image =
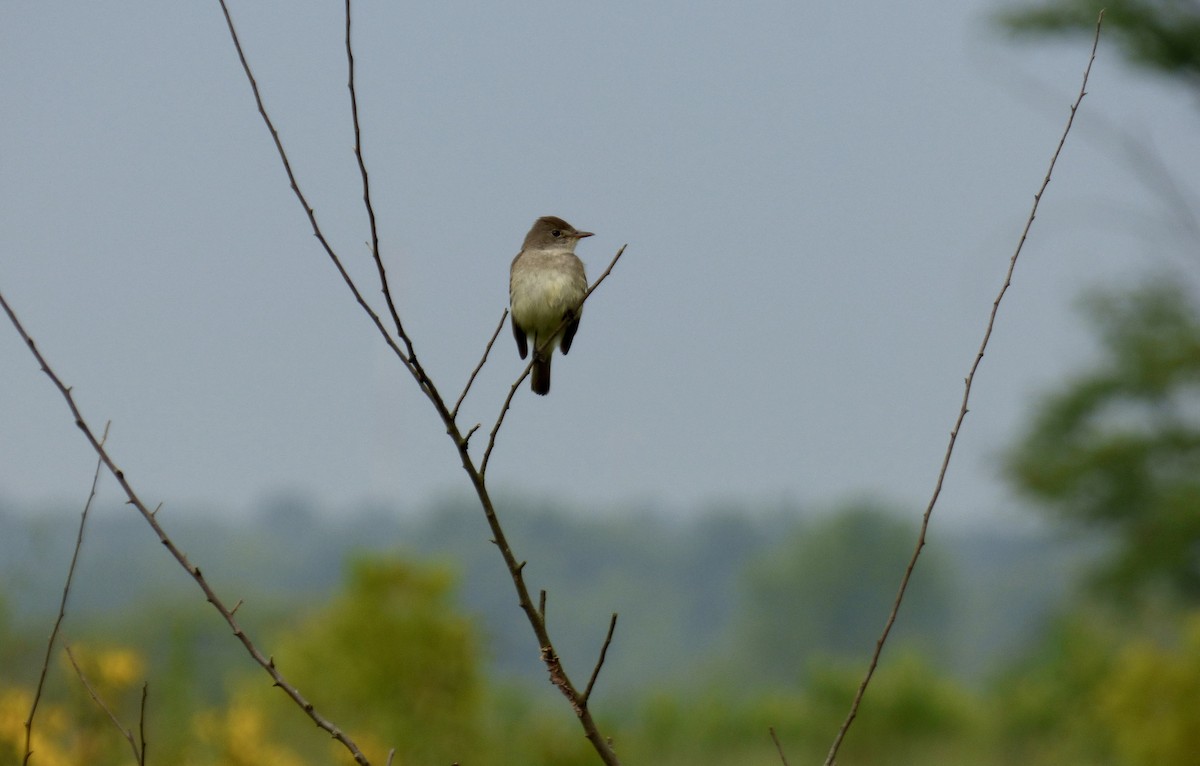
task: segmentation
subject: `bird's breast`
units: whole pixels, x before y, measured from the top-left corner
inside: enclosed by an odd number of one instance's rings
[[[512,315],[516,322],[528,332],[550,332],[557,328],[567,311],[578,311],[586,290],[586,280],[583,276],[581,265],[572,256],[558,263],[542,257],[529,264],[518,263],[513,270],[510,289]]]

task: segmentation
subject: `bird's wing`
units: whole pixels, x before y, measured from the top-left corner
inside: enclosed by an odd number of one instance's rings
[[[514,337],[516,341],[520,357],[525,360],[528,352],[526,333],[520,328],[515,318],[511,318],[511,324]]]

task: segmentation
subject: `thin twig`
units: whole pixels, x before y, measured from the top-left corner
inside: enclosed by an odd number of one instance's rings
[[[477,376],[486,362],[496,340],[502,330],[509,313],[507,307],[503,312],[500,320],[496,328],[486,346],[482,357],[470,375],[464,388],[457,400],[451,412],[451,417],[456,419],[460,408]]]
[[[64,648],[69,660],[81,682],[92,699],[109,717],[112,722],[129,744],[132,750],[135,760],[140,764],[144,764],[141,752],[131,731],[123,726],[116,715],[100,697],[89,681],[77,662],[68,644]]]
[[[362,150],[361,134],[355,78],[355,63],[352,45],[351,30],[351,0],[345,0],[345,46],[347,58],[348,82],[351,104],[351,111],[355,142],[354,150],[362,182],[363,200],[368,217],[371,240],[371,253],[376,266],[383,296],[399,337],[405,344],[408,357],[416,371],[420,372],[419,379],[425,377],[417,360],[413,345],[403,326],[396,306],[392,297],[386,271],[381,255],[376,215],[371,198],[369,176]]]
[[[502,555],[517,593],[519,606],[524,611],[540,647],[540,656],[548,672],[551,683],[564,694],[580,722],[590,743],[607,766],[619,766],[620,762],[610,742],[599,730],[588,708],[580,704],[580,696],[562,667],[548,632],[544,617],[545,603],[544,590],[538,606],[533,604],[523,573],[524,564],[517,559],[509,544],[496,512],[482,473],[474,467],[464,441],[455,441],[459,446],[460,460],[472,483],[485,514],[494,542]],[[458,435],[457,427],[451,422],[447,427],[452,439]]]
[[[78,558],[83,541],[84,530],[91,506],[96,495],[100,472],[104,464],[98,457],[89,493],[82,511],[75,544],[61,596],[58,614],[47,642],[46,651],[40,670],[38,681],[28,717],[25,722],[25,743],[23,764],[28,764],[32,755],[31,742],[33,722],[44,686],[55,642],[65,617],[66,607]],[[110,420],[105,426],[101,439],[101,444],[106,442],[111,424]]]
[[[592,294],[608,277],[628,246],[627,244],[623,244],[614,256],[603,273],[598,277],[588,289],[581,300],[581,307],[588,299]]]
[[[533,365],[537,362],[536,354],[534,354],[519,376],[511,385],[503,403],[501,410],[489,434],[488,442],[483,455],[479,469],[482,476],[486,476],[487,469],[490,461],[490,457],[495,445],[498,433],[503,423],[512,401],[523,382],[530,375]]]
[[[1165,216],[1179,230],[1182,237],[1200,241],[1200,200],[1182,184],[1174,169],[1146,136],[1146,131],[1133,129],[1096,111],[1090,115],[1087,127],[1102,138],[1101,145],[1106,154],[1116,153],[1129,172],[1152,193],[1160,198],[1166,211]],[[1047,98],[1057,99],[1057,92],[1035,76],[1009,73],[1018,80],[1013,88],[1020,96],[1027,96],[1031,91],[1042,90],[1036,99],[1027,99],[1040,106]],[[1154,233],[1161,233],[1165,222],[1156,219],[1152,222]],[[1185,255],[1196,256],[1196,249],[1188,249]]]
[[[610,766],[620,763],[607,740],[601,733],[587,709],[579,705],[579,695],[562,669],[543,621],[531,600],[520,564],[508,543],[498,518],[481,470],[477,469],[469,451],[469,445],[437,388],[417,359],[412,343],[401,325],[392,300],[374,232],[372,252],[398,336],[408,351],[404,351],[384,326],[379,316],[366,301],[323,234],[311,207],[301,192],[278,134],[268,115],[230,16],[225,0],[220,0],[228,27],[244,71],[251,86],[259,112],[270,132],[296,197],[303,207],[315,234],[362,309],[367,312],[372,322],[435,408],[459,454],[460,461],[472,484],[486,517],[493,539],[501,553],[517,591],[519,605],[525,613],[539,644],[541,657],[549,672],[551,680],[568,698],[589,740],[603,761]],[[369,193],[369,184],[356,131],[356,151],[364,184],[364,199],[370,218],[374,216]],[[353,51],[349,36],[350,24],[347,19],[347,42],[348,64],[353,70]],[[601,278],[588,290],[588,296],[611,271],[620,253]],[[352,93],[352,108],[357,126],[357,95]],[[494,443],[494,430],[488,446],[489,455]],[[351,4],[347,1],[346,9],[349,14]]]
[[[317,725],[349,750],[359,764],[369,766],[369,762],[354,742],[330,721],[318,713],[310,702],[276,670],[273,660],[262,653],[238,623],[231,610],[218,596],[202,573],[177,546],[158,521],[154,512],[150,511],[137,494],[123,472],[115,463],[102,443],[98,440],[76,404],[70,388],[66,386],[50,366],[1,293],[0,305],[44,372],[52,381],[64,398],[79,428],[109,471],[118,482],[128,499],[154,531],[162,544],[199,586],[207,599],[221,615],[234,634],[254,660],[270,674],[276,686],[280,687]]]
[[[570,317],[565,317],[555,332],[550,334],[532,356],[530,361],[511,386],[495,423],[489,435],[489,439],[480,466],[480,473],[485,476],[490,458],[495,445],[497,436],[517,391],[525,379],[530,373],[538,355],[547,351],[557,335],[570,321]],[[628,245],[622,245],[605,270],[587,290],[580,303],[581,308],[592,294],[611,273],[616,264],[623,254]]]
[[[1089,76],[1095,59],[1104,14],[1102,10],[1097,20],[1095,36],[1078,95],[1070,108],[1070,114],[1038,192],[1034,196],[1034,202],[1010,261],[1004,281],[992,305],[981,344],[964,382],[964,391],[960,409],[951,432],[932,495],[923,515],[916,546],[902,578],[895,600],[883,630],[877,641],[865,675],[856,692],[849,713],[840,727],[824,762],[825,766],[833,766],[838,752],[847,732],[855,719],[862,699],[878,664],[883,647],[896,620],[899,609],[918,559],[924,546],[932,512],[940,495],[959,431],[968,412],[969,397],[976,372],[980,365],[992,333],[1000,304],[1010,285],[1017,261],[1035,218],[1040,201],[1050,182],[1051,176],[1071,128],[1078,109],[1085,95]]]
[[[605,660],[608,649],[611,644],[618,618],[618,614],[614,612],[612,615],[605,639],[602,646],[596,665],[594,667],[582,697],[581,704],[586,706]]]
[[[769,733],[771,738],[775,745],[783,766],[789,766],[782,746],[778,738],[774,727],[769,727]]]
[[[244,72],[252,90],[259,112],[271,135],[293,191],[303,208],[315,235],[359,305],[368,315],[377,329],[384,337],[392,349],[405,365],[411,367],[411,362],[388,332],[379,316],[367,302],[360,292],[320,228],[314,211],[299,186],[289,160],[273,122],[267,112],[256,81],[247,61],[225,0],[219,0],[233,42]]]
[[[147,749],[145,733],[145,717],[147,705],[148,691],[148,683],[143,683],[139,714],[139,737],[141,745],[140,752],[139,766],[145,766]]]

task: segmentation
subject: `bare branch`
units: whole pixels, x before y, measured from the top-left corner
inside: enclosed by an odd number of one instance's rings
[[[481,475],[485,477],[492,452],[495,446],[497,436],[513,399],[523,382],[529,375],[536,360],[536,354],[531,356],[530,362],[525,367],[523,371],[511,385],[504,401],[500,412],[489,434],[488,442],[483,455],[479,469]]]
[[[547,338],[532,356],[530,361],[510,388],[496,421],[490,433],[488,443],[481,462],[480,473],[485,475],[491,454],[494,448],[497,436],[517,390],[525,379],[529,375],[536,360],[537,354],[546,352],[560,331],[565,328],[570,319],[565,317],[555,332],[550,334]],[[628,245],[622,245],[605,270],[589,288],[580,303],[581,308],[590,296],[611,273],[617,262],[623,254]]]
[[[512,550],[497,516],[482,473],[476,470],[463,446],[459,451],[463,466],[471,480],[481,504],[493,536],[493,541],[501,553],[518,595],[519,606],[524,611],[539,644],[541,658],[548,671],[551,683],[564,694],[584,729],[585,735],[603,762],[609,766],[619,766],[620,762],[612,748],[611,744],[600,732],[586,706],[580,704],[581,696],[572,684],[562,667],[547,630],[544,617],[545,605],[544,590],[539,598],[539,606],[533,604],[523,573],[524,563],[518,560]],[[458,431],[452,429],[452,436]]]
[[[418,374],[418,380],[426,379],[417,359],[411,340],[404,328],[392,296],[385,268],[381,256],[376,216],[371,198],[369,176],[362,150],[361,134],[355,78],[355,63],[352,45],[351,30],[351,0],[345,0],[345,45],[347,58],[348,86],[351,102],[351,111],[355,141],[355,154],[362,182],[364,206],[368,216],[371,239],[371,253],[376,266],[383,295],[398,336],[405,343],[408,358],[411,362],[414,372]]]
[[[912,574],[925,543],[931,516],[941,491],[960,429],[968,412],[969,398],[973,382],[991,336],[1000,304],[1010,285],[1017,261],[1035,218],[1040,201],[1050,182],[1052,173],[1070,132],[1078,109],[1086,93],[1086,88],[1097,50],[1104,14],[1102,10],[1097,20],[1095,36],[1078,95],[1070,108],[1069,116],[1040,187],[1035,195],[1033,204],[1008,267],[1004,281],[992,305],[981,344],[964,382],[964,391],[960,409],[951,432],[932,495],[923,515],[916,546],[904,573],[893,605],[883,630],[877,641],[865,675],[856,692],[849,713],[839,729],[824,762],[825,766],[833,766],[838,752],[847,732],[855,719],[862,699],[878,664],[883,647],[895,622]]]
[[[411,369],[411,362],[388,332],[379,316],[365,300],[321,230],[314,211],[299,186],[288,157],[274,124],[266,110],[256,81],[247,61],[225,0],[219,0],[233,42],[244,72],[251,87],[259,112],[271,135],[289,180],[290,186],[304,210],[314,234],[340,274],[344,282],[353,294],[356,301],[368,315],[388,344],[405,365]]]
[[[769,733],[771,738],[775,745],[783,766],[789,766],[788,762],[784,753],[783,748],[778,738],[774,727],[769,727]]]
[[[507,307],[503,312],[500,320],[496,328],[486,346],[482,357],[470,375],[464,388],[457,400],[451,414],[451,418],[456,419],[460,408],[477,376],[486,362],[495,342],[503,328],[505,321],[508,317],[509,313]]]
[[[142,692],[139,710],[139,727],[140,751],[139,766],[145,766],[147,749],[146,745],[145,730],[145,716],[147,704],[148,692],[148,684],[143,682]]]
[[[114,725],[130,745],[135,759],[140,764],[144,764],[143,755],[136,742],[131,731],[123,726],[115,714],[100,697],[90,683],[80,667],[68,645],[64,647],[69,660],[81,682],[95,703],[107,714]]]
[[[493,536],[512,578],[520,605],[532,627],[552,682],[567,696],[589,740],[603,761],[611,766],[619,762],[608,741],[600,733],[589,712],[579,704],[580,696],[561,667],[541,616],[530,598],[522,570],[506,539],[481,471],[477,469],[468,451],[468,444],[436,387],[417,360],[410,341],[396,317],[397,331],[407,350],[402,349],[366,300],[323,233],[314,211],[301,190],[276,128],[268,113],[232,20],[226,0],[219,0],[231,38],[252,91],[259,113],[270,133],[294,194],[304,210],[313,232],[357,302],[431,402],[441,418],[480,501]],[[198,567],[193,565],[157,522],[156,513],[146,507],[84,419],[69,389],[52,370],[1,294],[0,302],[11,321],[45,372],[62,394],[77,424],[104,464],[117,480],[128,499],[159,537],[160,541],[199,586],[255,661],[269,673],[274,681],[316,724],[349,750],[359,764],[369,763],[353,741],[317,711],[277,670],[272,659],[262,653],[238,624],[232,610],[216,595]],[[588,291],[589,296],[610,272],[625,248],[623,246],[601,277]],[[364,199],[370,204],[365,165],[360,168],[364,175]],[[377,260],[377,268],[386,287],[386,274]],[[374,234],[373,257],[378,258],[377,238]],[[487,452],[494,447],[494,431]],[[389,310],[395,310],[388,294]]]
[[[217,610],[253,659],[270,674],[273,680],[309,717],[316,725],[342,744],[362,766],[369,766],[369,762],[354,743],[338,727],[318,713],[310,702],[279,673],[273,662],[261,652],[240,626],[232,612],[215,592],[201,572],[176,545],[159,523],[155,514],[142,502],[123,472],[115,463],[102,443],[98,440],[77,406],[70,388],[66,386],[50,366],[1,293],[0,305],[38,362],[42,371],[50,378],[66,401],[76,423],[103,463],[118,482],[128,499],[154,531],[162,544],[199,586],[207,599]]]
[[[616,264],[625,251],[628,245],[624,243],[619,249],[604,271],[589,288],[581,301],[581,306],[587,301],[595,290],[608,278]]]
[[[592,691],[605,660],[608,649],[612,641],[618,617],[618,613],[613,612],[606,636],[604,641],[596,664],[593,669],[587,685],[581,699],[581,704],[586,706],[591,695]]]
[[[378,239],[374,226],[374,213],[369,193],[369,181],[362,155],[357,110],[357,98],[353,83],[353,55],[348,17],[346,45],[350,71],[349,82],[356,134],[356,153],[363,182],[364,198],[372,224],[372,253],[397,334],[407,350],[402,349],[364,298],[324,236],[311,207],[299,187],[278,134],[268,115],[234,27],[225,0],[220,0],[230,34],[255,98],[258,110],[270,132],[294,192],[303,207],[315,234],[355,298],[394,353],[399,357],[422,391],[434,406],[459,454],[460,461],[475,490],[497,546],[501,553],[517,591],[519,604],[525,612],[541,648],[541,655],[554,684],[567,695],[587,737],[603,761],[611,766],[619,763],[609,743],[599,732],[589,712],[579,704],[579,695],[561,668],[542,619],[530,598],[520,564],[508,544],[485,483],[483,469],[477,469],[469,451],[469,444],[455,421],[455,413],[448,408],[434,383],[419,363],[411,342],[400,322],[392,300],[378,246]],[[588,291],[588,296],[610,272],[624,249],[624,245],[599,280]],[[496,425],[489,442],[483,465],[495,444]],[[350,3],[346,2],[346,12],[350,13]],[[310,706],[305,710],[312,715]]]
[[[98,457],[89,493],[82,511],[75,544],[64,585],[57,616],[48,640],[45,655],[40,670],[38,681],[28,717],[25,722],[25,742],[23,763],[28,764],[32,755],[31,742],[33,722],[44,686],[54,645],[65,616],[66,606],[83,540],[84,531],[92,503],[96,495],[100,473],[103,463]],[[111,424],[110,420],[105,426],[101,439],[101,444],[106,442]]]
[[[477,423],[471,427],[468,432],[464,437],[464,442],[469,443],[470,439],[476,431],[478,431],[481,426],[481,423]]]

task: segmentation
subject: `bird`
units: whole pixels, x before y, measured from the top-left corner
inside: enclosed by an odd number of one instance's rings
[[[533,350],[531,389],[538,395],[547,395],[550,389],[551,358],[556,345],[565,356],[571,346],[580,322],[583,301],[588,289],[584,265],[574,251],[580,239],[593,236],[593,232],[579,231],[562,219],[554,216],[543,216],[534,222],[510,267],[510,315],[512,329],[521,359],[527,358],[530,344]]]

